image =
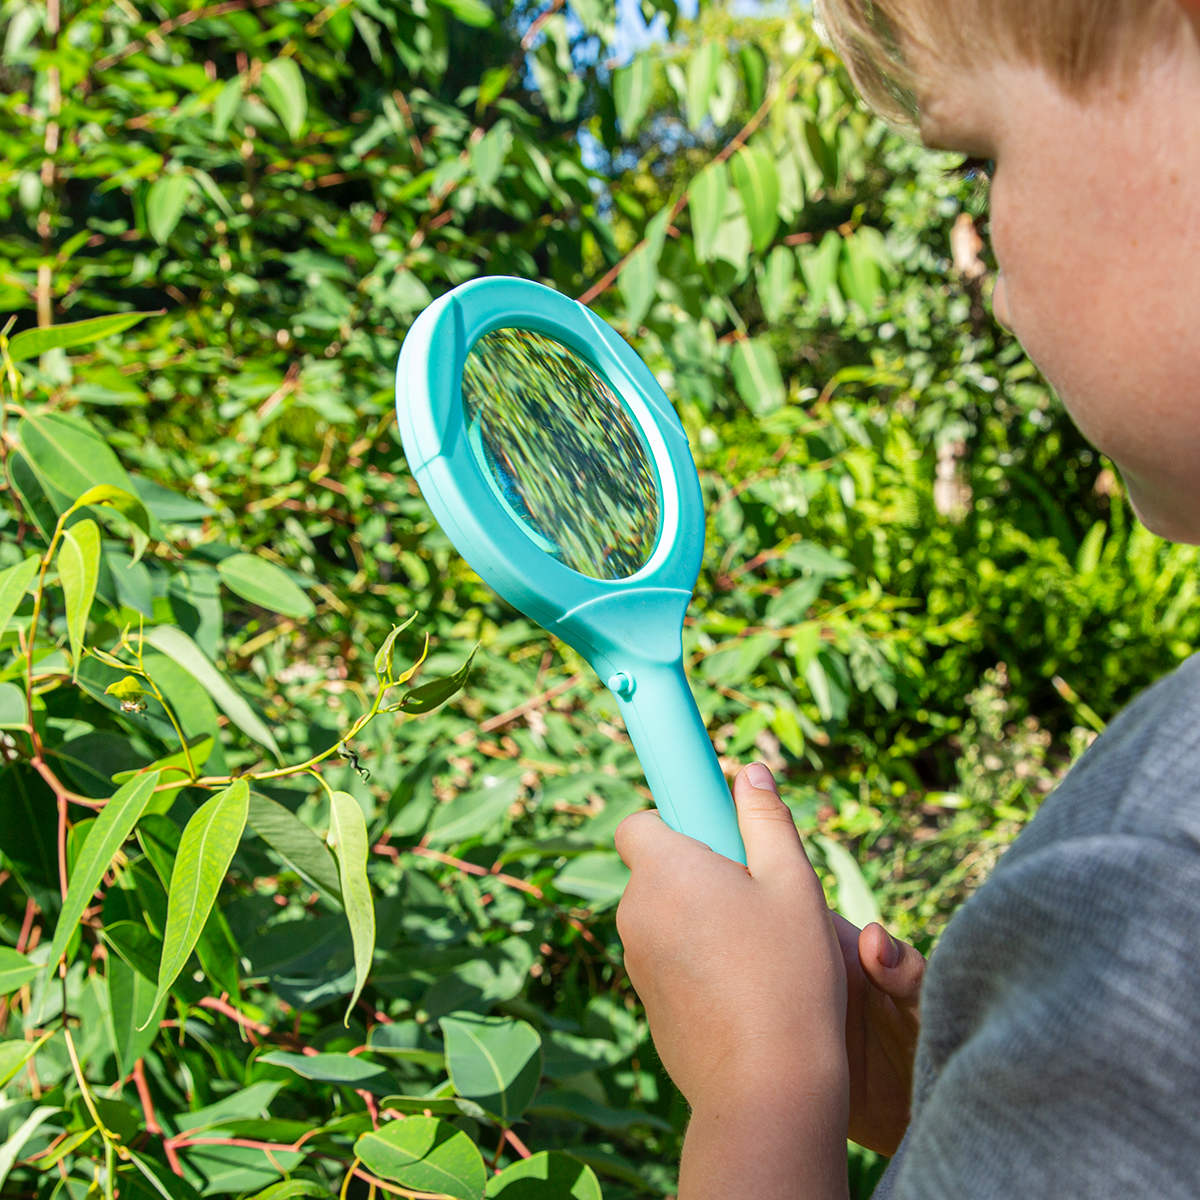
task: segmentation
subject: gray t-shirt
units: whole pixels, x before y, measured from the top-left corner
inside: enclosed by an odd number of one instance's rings
[[[922,993],[922,1029],[917,1049],[911,1125],[872,1200],[1083,1200],[1200,1198],[1200,654],[1136,699],[1089,748],[980,888],[951,920],[930,961]]]

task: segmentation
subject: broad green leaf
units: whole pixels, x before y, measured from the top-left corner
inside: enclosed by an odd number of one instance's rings
[[[479,1200],[487,1181],[487,1173],[479,1150],[466,1134],[435,1118],[411,1115],[401,1120],[392,1121],[358,1139],[354,1147],[355,1154],[374,1175],[396,1182],[409,1189],[452,1197],[456,1200]]]
[[[508,1018],[484,1016],[464,1012],[440,1019],[445,1040],[448,1071],[457,1093],[475,1101],[508,1125],[520,1117],[537,1091],[542,1069],[541,1039],[535,1029],[524,1021]]]
[[[367,876],[367,864],[369,847],[365,819],[358,803],[351,794],[336,790],[332,795],[328,841],[337,859],[343,906],[350,926],[355,962],[355,986],[347,1007],[343,1023],[348,1027],[350,1014],[361,992],[370,969],[375,943],[375,912]]]
[[[688,190],[689,209],[691,213],[694,248],[697,259],[703,262],[711,260],[717,237],[724,215],[728,189],[728,173],[724,162],[713,162],[694,178]]]
[[[181,174],[171,174],[160,177],[152,184],[146,197],[146,216],[148,232],[160,246],[165,244],[181,218],[187,202],[193,191],[193,182],[189,176]]]
[[[120,512],[135,526],[133,563],[138,562],[148,542],[151,531],[150,516],[142,501],[130,492],[108,484],[100,484],[85,491],[74,503],[72,510],[87,506],[110,507]]]
[[[479,28],[487,27],[495,23],[495,15],[491,8],[482,0],[436,0],[454,16],[465,24]]]
[[[648,310],[656,293],[659,275],[658,268],[671,211],[669,206],[665,206],[648,222],[643,243],[624,266],[618,278],[618,286],[626,308],[625,317],[630,326],[638,326]]]
[[[558,1151],[542,1151],[513,1163],[489,1179],[484,1193],[486,1200],[603,1200],[599,1182],[592,1168],[571,1155]]]
[[[4,1088],[47,1041],[54,1036],[57,1030],[51,1030],[35,1040],[29,1041],[24,1039],[0,1041],[0,1089]]]
[[[269,729],[253,711],[245,700],[216,668],[189,636],[175,626],[156,626],[145,631],[145,641],[155,647],[194,677],[230,720],[247,735],[268,748],[278,759],[279,749]]]
[[[260,85],[264,98],[279,118],[290,137],[297,138],[304,129],[307,116],[307,95],[303,78],[299,67],[293,58],[277,58],[263,67]]]
[[[627,139],[633,138],[644,116],[653,92],[656,63],[654,52],[643,52],[632,59],[628,65],[618,69],[613,76],[613,92],[616,111],[623,136]]]
[[[879,907],[870,888],[857,862],[847,849],[839,843],[819,833],[812,838],[821,849],[827,866],[833,875],[837,885],[837,910],[848,920],[861,928],[881,920]]]
[[[36,555],[32,555],[24,560],[0,572],[0,637],[3,634],[38,572],[40,558]]]
[[[341,903],[341,891],[337,863],[322,839],[283,805],[260,793],[251,792],[248,822],[250,827],[284,862],[307,882]]]
[[[109,1002],[107,1016],[120,1075],[124,1077],[132,1071],[137,1060],[148,1052],[159,1032],[167,1001],[166,995],[155,1004],[155,986],[152,980],[130,966],[118,954],[109,954],[105,966],[106,982]]]
[[[167,921],[154,1006],[166,995],[190,956],[204,928],[246,824],[249,804],[249,788],[245,778],[236,781],[204,803],[190,819],[183,833],[169,888]]]
[[[301,620],[311,617],[316,612],[313,603],[280,567],[252,554],[238,553],[221,560],[217,565],[217,569],[227,587],[243,599],[272,611]]]
[[[230,124],[241,102],[244,88],[244,76],[239,74],[227,82],[218,94],[213,104],[212,116],[213,122],[213,135],[218,140],[224,140]]]
[[[749,409],[759,415],[771,412],[781,407],[786,399],[786,389],[774,351],[764,338],[748,338],[735,344],[731,357],[731,364],[737,389]]]
[[[381,683],[390,683],[393,679],[393,664],[394,644],[398,635],[412,624],[418,614],[414,612],[403,624],[393,626],[382,645],[375,655],[374,664],[374,671],[377,678]]]
[[[362,1056],[337,1053],[300,1054],[283,1051],[273,1051],[256,1058],[257,1063],[285,1068],[313,1081],[357,1088],[365,1088],[384,1094],[393,1080],[387,1071]]]
[[[9,343],[9,354],[14,362],[31,359],[51,350],[89,343],[126,330],[150,316],[161,315],[161,310],[151,312],[141,311],[108,315],[70,323],[23,331],[15,335]]]
[[[306,1198],[317,1198],[317,1200],[327,1200],[330,1192],[327,1185],[301,1179],[288,1179],[272,1185],[262,1191],[255,1194],[250,1200],[306,1200]]]
[[[617,903],[621,898],[630,877],[630,871],[614,851],[596,851],[582,854],[569,862],[555,878],[554,884],[560,891],[593,901],[593,906],[598,908]]]
[[[722,54],[720,43],[712,41],[702,45],[692,52],[687,63],[686,74],[687,94],[686,98],[687,120],[690,128],[696,129],[706,120]]]
[[[773,248],[761,272],[758,287],[758,291],[764,315],[769,323],[775,324],[784,319],[787,314],[792,295],[795,279],[795,254],[789,246],[780,245]]]
[[[82,653],[87,622],[95,594],[99,568],[100,543],[99,530],[94,521],[86,518],[65,530],[57,557],[58,572],[63,591],[69,639],[76,676]]]
[[[62,955],[87,905],[118,850],[128,837],[145,809],[159,780],[159,772],[153,771],[136,777],[121,787],[100,812],[90,830],[71,877],[52,943],[48,963],[52,970]]]
[[[75,498],[97,484],[108,484],[128,492],[134,491],[131,479],[108,444],[88,422],[76,416],[55,412],[26,413],[18,424],[17,434],[41,483],[52,489],[48,499],[56,503],[55,490],[69,501],[59,508],[64,511]]]
[[[35,1108],[15,1130],[10,1130],[3,1145],[0,1145],[0,1189],[2,1189],[9,1174],[18,1159],[23,1148],[42,1125],[62,1111],[56,1107],[43,1105]]]
[[[489,773],[482,776],[481,786],[462,793],[435,810],[426,836],[431,843],[444,844],[462,841],[487,832],[500,821],[521,790],[520,776],[515,773],[495,775]]]
[[[746,43],[739,48],[738,56],[746,91],[747,106],[752,110],[757,110],[765,98],[768,65],[766,56],[760,47],[751,43]]]
[[[29,719],[24,688],[13,683],[0,682],[0,729],[22,728],[27,725]]]
[[[880,265],[881,239],[877,231],[867,227],[861,227],[852,235],[842,240],[842,258],[838,276],[843,293],[847,298],[857,303],[868,312],[874,309],[882,293],[882,273]]]
[[[763,254],[770,245],[778,226],[778,208],[780,197],[780,183],[773,158],[765,151],[753,146],[742,146],[732,160],[731,169],[735,185],[741,197],[756,253]]]
[[[41,969],[38,965],[32,963],[23,955],[7,947],[0,947],[0,996],[8,995],[22,986],[37,975]]]
[[[468,678],[475,652],[473,649],[471,654],[461,668],[449,677],[430,681],[415,688],[406,693],[397,707],[406,713],[415,714],[427,713],[442,704],[461,689]]]

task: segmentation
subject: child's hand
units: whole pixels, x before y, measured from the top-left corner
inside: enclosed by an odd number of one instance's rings
[[[847,1001],[846,1043],[850,1070],[850,1110],[849,1137],[859,1144],[889,1156],[895,1152],[909,1121],[913,1063],[919,1027],[919,995],[926,964],[924,958],[911,946],[890,937],[880,925],[873,923],[861,930],[835,913],[834,920],[845,963],[848,990]]]
[[[628,973],[644,1005],[655,1045],[664,1066],[694,1110],[703,1107],[708,1097],[802,1089],[846,1135],[847,1067],[845,1039],[846,973],[838,940],[820,884],[809,863],[790,812],[777,795],[769,771],[757,763],[739,773],[733,790],[749,868],[716,854],[700,842],[671,830],[653,810],[637,812],[620,823],[615,836],[617,850],[633,873],[616,914]]]

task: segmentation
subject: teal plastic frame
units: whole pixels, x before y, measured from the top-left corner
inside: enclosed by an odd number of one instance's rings
[[[668,825],[745,864],[732,798],[683,671],[681,630],[704,551],[704,511],[696,470],[684,430],[668,398],[642,360],[609,325],[584,306],[540,284],[510,277],[489,277],[465,283],[439,298],[417,318],[404,341],[397,368],[396,407],[401,438],[410,467],[436,519],[473,569],[508,602],[580,652],[614,694],[658,808]],[[566,345],[603,378],[631,415],[658,476],[661,521],[658,539],[649,561],[634,575],[614,581],[583,576],[552,557],[516,519],[473,453],[464,421],[461,381],[467,356],[477,340],[500,327],[535,331]]]

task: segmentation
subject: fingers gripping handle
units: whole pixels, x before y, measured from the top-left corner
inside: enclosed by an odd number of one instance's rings
[[[608,680],[641,763],[657,807],[669,827],[707,844],[711,849],[744,865],[746,858],[737,823],[735,806],[685,675],[681,660],[670,664],[642,664],[635,670],[619,672]]]

